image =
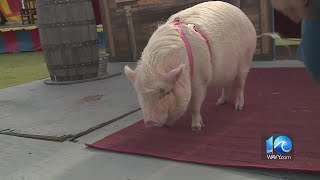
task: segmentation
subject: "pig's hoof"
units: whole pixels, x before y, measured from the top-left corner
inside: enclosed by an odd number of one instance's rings
[[[242,102],[236,101],[235,104],[235,109],[239,111],[243,109],[244,105],[244,103]]]
[[[227,103],[228,103],[228,101],[225,97],[221,97],[221,99],[220,97],[216,104],[217,105],[223,105]]]
[[[201,131],[202,128],[206,126],[204,124],[201,120],[201,122],[193,123],[192,126],[192,130],[193,132],[197,132]]]
[[[201,125],[192,125],[192,130],[193,132],[197,132],[201,131],[202,127]]]

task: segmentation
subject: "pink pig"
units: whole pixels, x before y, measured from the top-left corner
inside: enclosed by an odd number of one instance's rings
[[[235,110],[241,110],[244,106],[244,91],[247,75],[249,71],[256,48],[257,35],[254,27],[252,23],[244,13],[238,8],[228,3],[220,1],[212,1],[198,4],[194,6],[181,11],[171,16],[165,24],[159,26],[157,30],[154,32],[144,50],[135,70],[131,69],[127,66],[124,69],[126,76],[133,84],[137,92],[140,105],[143,113],[144,121],[146,127],[161,127],[165,125],[172,126],[186,111],[189,104],[191,102],[192,118],[192,124],[191,126],[193,131],[200,131],[204,125],[200,111],[202,105],[207,93],[207,88],[210,86],[222,89],[222,95],[216,104],[227,103],[231,88],[235,82],[236,89]]]

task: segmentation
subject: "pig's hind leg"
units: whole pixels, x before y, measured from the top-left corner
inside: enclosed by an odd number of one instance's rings
[[[246,80],[248,73],[249,72],[240,72],[237,77],[235,83],[236,81],[236,91],[235,108],[237,110],[242,110],[244,106],[245,101],[244,96],[244,91]]]
[[[232,88],[230,87],[224,87],[222,90],[222,94],[220,98],[218,100],[216,104],[218,105],[222,105],[228,103],[229,98],[230,94]]]
[[[239,72],[236,78],[235,83],[236,90],[235,109],[238,110],[242,110],[244,106],[245,102],[244,93],[245,86],[247,77],[250,70],[251,63],[254,55],[255,49],[256,48],[248,48],[248,49],[247,53],[242,57],[244,57],[242,61],[242,66],[240,66]]]

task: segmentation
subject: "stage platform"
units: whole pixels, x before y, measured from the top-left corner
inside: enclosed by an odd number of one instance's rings
[[[20,23],[8,23],[8,24],[0,26],[0,53],[5,53],[26,52],[41,51],[42,49],[37,25],[23,25]],[[102,25],[97,25],[97,29],[99,44],[99,48],[104,50],[105,46],[105,41],[104,36],[103,29]]]

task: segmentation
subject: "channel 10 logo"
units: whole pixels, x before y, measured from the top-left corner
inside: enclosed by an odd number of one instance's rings
[[[293,145],[292,138],[286,135],[273,135],[269,136],[266,136],[265,141],[265,146],[266,158],[269,160],[293,160]]]

